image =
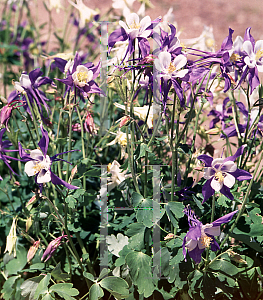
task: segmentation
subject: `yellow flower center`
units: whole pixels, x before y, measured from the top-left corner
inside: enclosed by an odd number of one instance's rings
[[[37,163],[33,168],[34,170],[34,174],[36,174],[40,172],[41,170],[45,168],[45,164],[44,166],[43,162],[41,162]]]
[[[223,173],[220,171],[215,174],[215,178],[219,183],[223,183],[224,181],[224,177],[225,177]]]
[[[107,166],[107,170],[109,173],[112,165],[110,162]]]
[[[240,55],[236,53],[232,53],[231,57],[230,58],[231,63],[232,62],[239,61],[241,59]]]
[[[83,71],[79,71],[81,72],[78,72],[77,77],[78,81],[81,82],[87,82],[88,77],[88,73]]]
[[[169,73],[173,73],[176,69],[176,68],[170,61],[170,64],[168,68],[167,69],[168,74]]]
[[[140,24],[139,24],[134,21],[132,22],[134,23],[129,24],[130,29],[139,29],[140,28]]]
[[[201,237],[200,241],[203,247],[204,246],[206,248],[210,247],[211,241],[212,243],[212,238],[205,235]]]
[[[258,50],[255,57],[257,61],[263,56],[263,50]]]
[[[209,38],[205,40],[205,43],[208,48],[210,48],[214,47],[215,41],[213,40],[215,39]]]

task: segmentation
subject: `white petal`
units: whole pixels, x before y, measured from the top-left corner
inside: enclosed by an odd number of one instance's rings
[[[141,27],[140,26],[140,31],[142,31],[147,30],[145,29],[151,25],[151,18],[149,16],[145,16],[141,21],[140,23]]]
[[[215,172],[213,168],[209,167],[207,167],[206,169],[205,167],[204,178],[206,179],[210,179],[213,175],[214,177]]]
[[[250,68],[254,68],[256,65],[256,61],[251,59],[250,57],[246,56],[244,59],[245,64]]]
[[[25,74],[22,74],[20,78],[20,81],[21,85],[27,88],[31,86],[31,82],[29,78],[29,75]]]
[[[196,248],[197,244],[197,242],[198,241],[194,240],[191,239],[190,241],[185,244],[185,247],[189,250],[187,251],[191,251]]]
[[[35,175],[36,173],[35,169],[34,168],[34,167],[36,163],[33,161],[29,161],[27,162],[26,162],[24,170],[29,177]]]
[[[34,149],[36,150],[32,150],[30,153],[30,157],[33,159],[38,160],[40,161],[43,160],[44,157],[42,151],[38,149]]]
[[[205,233],[213,236],[219,236],[220,234],[220,226],[216,226],[214,227],[206,228],[204,231]]]
[[[211,166],[212,167],[214,168],[215,166],[219,164],[219,165],[223,164],[224,160],[225,159],[219,158],[217,158],[213,160]]]
[[[160,63],[163,69],[167,69],[170,65],[171,61],[171,54],[168,52],[161,52],[158,56],[158,57],[160,61]]]
[[[40,171],[39,175],[37,177],[37,183],[43,183],[50,182],[51,180],[51,174],[49,169],[48,172],[47,170],[43,176],[42,176]]]
[[[223,183],[221,183],[214,178],[213,178],[211,182],[211,186],[215,191],[219,192],[223,186]]]
[[[130,25],[134,23],[137,24],[139,24],[139,16],[135,13],[133,13],[131,14],[126,17],[126,21],[128,25]]]
[[[233,185],[235,184],[235,177],[232,175],[228,173],[226,173],[224,180],[224,185],[225,185],[230,188],[234,186]]]
[[[174,59],[173,64],[176,68],[176,70],[178,70],[182,68],[186,65],[187,61],[187,58],[183,55],[181,54],[179,55]]]
[[[233,161],[228,161],[224,163],[222,167],[222,171],[227,172],[235,172],[237,170],[237,166],[236,165]]]
[[[251,42],[247,40],[247,42],[246,40],[243,44],[243,51],[244,51],[246,52],[248,56],[252,56],[253,54],[253,46]]]
[[[119,24],[120,26],[124,28],[126,32],[129,30],[129,29],[126,24],[122,21],[120,19]]]
[[[188,72],[188,69],[183,69],[185,70],[181,70],[177,72],[175,72],[175,76],[179,78],[183,78]]]
[[[256,53],[261,50],[263,50],[263,40],[258,40],[257,42],[256,40],[254,51]]]

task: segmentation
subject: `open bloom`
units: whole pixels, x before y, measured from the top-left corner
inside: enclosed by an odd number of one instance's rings
[[[97,93],[105,95],[105,94],[98,86],[94,80],[96,79],[99,74],[100,70],[100,63],[96,66],[93,65],[93,63],[89,62],[82,65],[81,60],[80,54],[76,53],[74,60],[75,61],[70,63],[70,66],[67,67],[67,61],[59,58],[55,59],[56,63],[60,70],[62,69],[67,71],[67,77],[64,79],[56,79],[64,84],[68,87],[66,91],[67,93],[75,87],[80,91],[83,96],[86,97],[92,93]]]
[[[216,251],[220,249],[220,248],[214,237],[219,236],[221,232],[220,227],[221,224],[229,222],[238,210],[232,212],[210,223],[203,225],[201,221],[199,221],[190,207],[185,209],[185,214],[188,216],[189,230],[184,239],[182,244],[184,257],[186,257],[186,248],[188,251],[189,256],[195,261],[196,265],[201,262],[201,256],[205,248],[209,248],[211,246],[211,251]]]
[[[38,144],[40,148],[30,151],[30,154],[27,154],[19,142],[19,153],[24,162],[26,161],[25,167],[25,171],[28,176],[36,176],[35,181],[40,187],[40,193],[43,188],[43,184],[51,181],[55,185],[59,184],[64,186],[69,189],[77,189],[78,187],[72,185],[61,179],[57,176],[51,171],[51,166],[54,161],[58,161],[63,159],[59,159],[56,157],[65,153],[69,152],[69,151],[57,154],[50,158],[47,154],[49,139],[47,131],[43,129],[41,124],[41,129],[43,137],[40,140]]]
[[[109,173],[112,175],[109,181],[108,186],[108,191],[110,191],[120,184],[122,182],[127,178],[131,176],[132,175],[126,175],[127,171],[128,170],[124,171],[120,169],[120,165],[115,159],[113,162],[109,164],[107,168]]]
[[[109,146],[113,145],[117,143],[121,146],[121,160],[125,155],[125,150],[127,146],[127,134],[122,132],[119,128],[119,130],[117,132],[115,139],[111,142],[106,145]],[[129,133],[128,137],[129,139],[131,138]]]
[[[224,159],[220,158],[213,159],[211,156],[205,155],[201,155],[197,158],[202,161],[205,165],[205,169],[204,178],[207,180],[202,189],[202,193],[204,197],[203,203],[216,192],[220,192],[228,198],[234,201],[234,198],[229,189],[234,186],[236,179],[240,181],[245,180],[249,180],[253,177],[249,172],[237,168],[237,166],[233,161],[242,154],[244,150],[245,146],[241,146],[234,155]]]
[[[168,82],[170,79],[172,83],[177,95],[180,100],[181,106],[184,106],[183,90],[176,78],[182,79],[188,72],[188,69],[182,69],[187,64],[187,58],[183,54],[179,54],[172,62],[172,58],[171,53],[163,51],[165,52],[160,52],[157,59],[155,59],[154,64],[157,71],[155,75],[156,79],[160,81],[162,78],[162,91],[164,94],[164,103],[165,105],[171,85]]]
[[[79,12],[79,27],[82,28],[84,27],[86,23],[92,21],[95,15],[96,16],[98,13],[96,11],[88,7],[84,4],[82,0],[77,0],[77,3],[75,3],[69,0],[69,3],[75,7]]]
[[[28,74],[23,73],[20,78],[19,82],[14,82],[15,91],[11,92],[8,98],[8,104],[15,100],[19,100],[21,94],[22,98],[21,104],[22,103],[26,111],[31,115],[30,109],[28,105],[26,96],[27,94],[28,99],[33,107],[36,107],[39,111],[39,112],[42,117],[42,104],[48,113],[49,108],[46,102],[51,101],[46,97],[45,93],[40,90],[39,91],[39,87],[46,84],[51,84],[52,80],[47,77],[41,77],[42,73],[43,74],[39,67]]]

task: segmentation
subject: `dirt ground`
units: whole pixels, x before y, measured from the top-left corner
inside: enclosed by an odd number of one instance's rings
[[[173,9],[173,13],[179,29],[183,30],[181,37],[184,38],[193,38],[200,35],[205,25],[213,27],[217,48],[220,47],[222,41],[228,34],[228,28],[230,27],[235,30],[234,36],[239,35],[244,36],[245,29],[248,27],[252,27],[251,32],[255,39],[263,39],[263,0],[178,0],[152,0],[151,2],[155,7],[147,10],[146,14],[150,15],[153,20],[159,16],[164,16],[171,6]],[[91,8],[99,8],[102,13],[105,13],[112,4],[112,0],[83,0],[84,3]],[[134,3],[135,12],[139,4]],[[69,5],[67,1],[64,0],[64,5]]]
[[[235,30],[233,37],[234,38],[238,35],[244,36],[245,29],[248,27],[252,28],[251,32],[255,39],[263,39],[263,0],[174,0],[152,0],[151,3],[155,6],[146,11],[146,15],[149,15],[153,19],[166,14],[170,7],[172,7],[175,20],[178,26],[177,29],[182,31],[180,38],[194,38],[200,35],[205,25],[212,26],[216,42],[216,50],[219,48],[223,40],[228,34],[229,27]],[[112,4],[112,0],[83,0],[84,4],[93,9],[99,9],[102,14],[106,14]],[[47,20],[48,15],[43,6],[43,0],[30,0],[32,5],[38,4],[38,20],[40,24]],[[61,28],[65,16],[62,9],[58,15],[53,8],[52,15],[57,26]],[[64,8],[70,6],[68,0],[61,0]],[[134,11],[137,12],[140,3],[133,3]],[[45,0],[47,4],[50,2]]]

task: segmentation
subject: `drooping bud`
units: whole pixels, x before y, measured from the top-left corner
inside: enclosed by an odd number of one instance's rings
[[[88,112],[84,123],[84,127],[86,131],[92,134],[96,133],[94,134],[98,133],[97,132],[93,118],[91,113],[89,112]]]
[[[45,258],[45,263],[48,260],[52,257],[54,253],[62,242],[62,239],[65,238],[67,239],[68,238],[67,235],[63,235],[59,237],[50,242],[41,259],[42,262]]]
[[[6,105],[1,109],[0,114],[0,126],[2,127],[4,124],[8,131],[9,131],[8,127],[8,123],[11,116],[13,107],[8,105]]]
[[[69,183],[71,183],[74,177],[78,170],[77,169],[77,165],[71,170],[71,174],[69,179]]]
[[[31,261],[35,255],[38,249],[40,244],[40,240],[36,241],[35,241],[33,245],[29,248],[29,250],[27,254],[27,262]]]
[[[26,206],[27,207],[30,205],[34,204],[37,200],[35,193],[27,203]]]
[[[121,118],[119,127],[121,128],[122,127],[128,123],[130,119],[130,117],[129,116],[125,116]]]
[[[13,220],[10,231],[7,237],[6,242],[6,248],[4,253],[8,252],[10,256],[13,252],[14,253],[14,257],[16,257],[16,243],[17,239],[16,232],[16,218],[13,218]]]

